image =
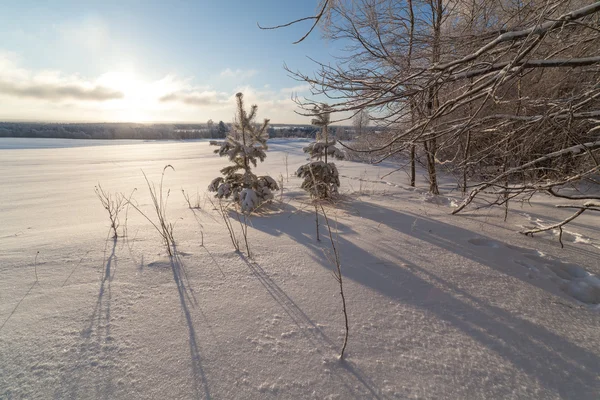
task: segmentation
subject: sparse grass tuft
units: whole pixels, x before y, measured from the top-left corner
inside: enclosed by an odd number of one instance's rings
[[[119,193],[112,194],[104,190],[99,183],[94,190],[103,207],[107,210],[111,224],[110,228],[113,232],[113,238],[118,237],[118,228],[120,224],[119,218],[119,214],[125,207],[128,203],[128,199],[123,194]]]
[[[198,192],[196,194],[195,198],[190,199],[190,195],[182,188],[181,190],[185,200],[188,205],[189,208],[193,210],[194,209],[201,209],[200,202],[200,196]]]
[[[158,222],[154,221],[135,204],[130,199],[126,202],[129,204],[153,225],[161,237],[166,250],[170,257],[174,256],[175,250],[176,249],[174,237],[173,235],[174,225],[168,221],[167,214],[167,204],[170,193],[170,190],[167,191],[166,196],[163,196],[163,181],[166,170],[170,168],[174,171],[174,167],[171,165],[166,165],[163,169],[158,190],[155,185],[149,181],[145,173],[142,171],[150,193],[154,210],[157,216]]]

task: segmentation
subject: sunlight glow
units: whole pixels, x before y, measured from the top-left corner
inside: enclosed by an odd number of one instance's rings
[[[99,77],[97,83],[104,86],[120,91],[124,94],[123,98],[110,101],[105,104],[105,107],[110,110],[110,115],[115,121],[128,122],[147,122],[153,120],[149,111],[154,106],[156,102],[152,83],[144,82],[132,72],[108,72]]]

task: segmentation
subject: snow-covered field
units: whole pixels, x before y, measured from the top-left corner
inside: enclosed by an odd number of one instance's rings
[[[213,399],[328,398],[553,399],[598,399],[600,395],[600,250],[599,217],[590,212],[566,227],[563,250],[552,233],[526,237],[517,233],[522,227],[557,222],[570,212],[554,208],[554,201],[540,196],[527,205],[517,205],[504,223],[502,209],[486,209],[450,217],[451,206],[461,199],[449,180],[444,185],[446,197],[427,197],[423,175],[416,191],[406,187],[406,176],[402,171],[380,179],[397,166],[339,162],[343,196],[336,206],[325,208],[336,228],[349,313],[350,335],[345,362],[337,359],[344,332],[337,283],[332,276],[331,250],[321,224],[322,242],[316,242],[314,212],[293,173],[305,160],[301,149],[305,142],[271,141],[267,160],[257,170],[284,181],[283,196],[250,220],[249,239],[253,260],[234,252],[225,226],[204,191],[227,161],[216,156],[207,142],[134,142],[87,146],[85,141],[0,140],[0,398]],[[182,268],[173,268],[154,228],[134,210],[129,208],[126,239],[110,240],[108,218],[93,190],[97,183],[110,192],[134,193],[134,198],[150,216],[150,200],[142,172],[158,185],[163,167],[169,163],[176,169],[165,173],[164,189],[170,191],[168,206]],[[199,198],[201,209],[191,211],[180,190]],[[288,181],[284,158],[288,153]]]

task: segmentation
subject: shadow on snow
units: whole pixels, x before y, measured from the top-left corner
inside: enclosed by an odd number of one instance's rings
[[[579,346],[541,326],[519,317],[504,309],[490,304],[432,273],[430,269],[424,268],[401,257],[401,243],[395,248],[385,248],[379,243],[379,250],[393,260],[393,268],[389,268],[390,262],[364,250],[350,240],[357,234],[349,226],[337,222],[339,248],[344,277],[366,286],[399,302],[424,309],[457,328],[551,390],[558,392],[561,396],[594,397],[589,384],[596,381],[600,359]],[[353,212],[359,216],[414,238],[476,262],[502,273],[549,291],[555,295],[562,295],[558,289],[525,278],[523,271],[509,261],[502,263],[489,256],[489,249],[471,246],[467,239],[474,238],[483,242],[498,243],[475,232],[421,216],[401,212],[369,203],[352,203]],[[275,236],[286,235],[311,250],[314,259],[323,267],[332,270],[334,266],[324,254],[324,248],[330,248],[329,238],[322,234],[321,244],[315,241],[315,213],[296,210],[290,215],[279,215],[253,219],[253,228]],[[428,254],[421,254],[421,263],[435,264],[437,260],[428,258]],[[515,250],[520,248],[506,247]]]

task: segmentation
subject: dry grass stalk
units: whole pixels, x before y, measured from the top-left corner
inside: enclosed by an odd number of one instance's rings
[[[240,251],[238,239],[237,239],[229,216],[227,212],[227,208],[219,198],[218,208],[212,200],[213,199],[209,199],[210,203],[212,204],[214,209],[220,214],[228,230],[229,235],[232,243],[236,252]]]
[[[173,235],[174,224],[168,222],[167,213],[167,204],[170,192],[170,189],[163,198],[163,182],[165,173],[168,168],[174,170],[173,165],[166,165],[163,169],[159,188],[157,189],[155,185],[149,181],[145,173],[142,171],[148,187],[150,194],[154,210],[157,216],[158,222],[154,221],[129,199],[127,202],[130,205],[152,224],[161,237],[166,250],[169,256],[172,257],[175,253],[175,241]]]
[[[248,233],[247,235],[248,229],[247,216],[244,212],[243,215],[243,223],[241,217],[240,219],[240,214],[237,210],[238,209],[235,210],[238,221],[240,224],[241,229],[243,238],[244,238],[245,245],[247,252],[248,258],[252,259],[252,255],[249,246],[248,237]]]
[[[196,193],[195,201],[193,205],[192,204],[189,194],[185,192],[186,191],[182,188],[181,190],[184,198],[190,209],[201,209],[200,202],[200,197],[198,193]]]
[[[340,359],[343,359],[348,340],[349,332],[348,316],[347,312],[346,303],[343,287],[343,281],[341,269],[341,263],[338,250],[334,241],[330,224],[329,220],[325,211],[322,205],[320,205],[321,210],[326,222],[327,227],[329,236],[331,243],[334,255],[334,260],[336,265],[336,269],[333,274],[335,278],[339,285],[340,293],[342,300],[342,310],[344,315],[345,321],[345,335],[343,345],[340,354]]]
[[[284,155],[284,161],[286,172],[286,181],[289,182],[288,162],[288,160],[289,152],[288,154],[287,151]],[[280,185],[283,186],[283,185],[284,184]]]

